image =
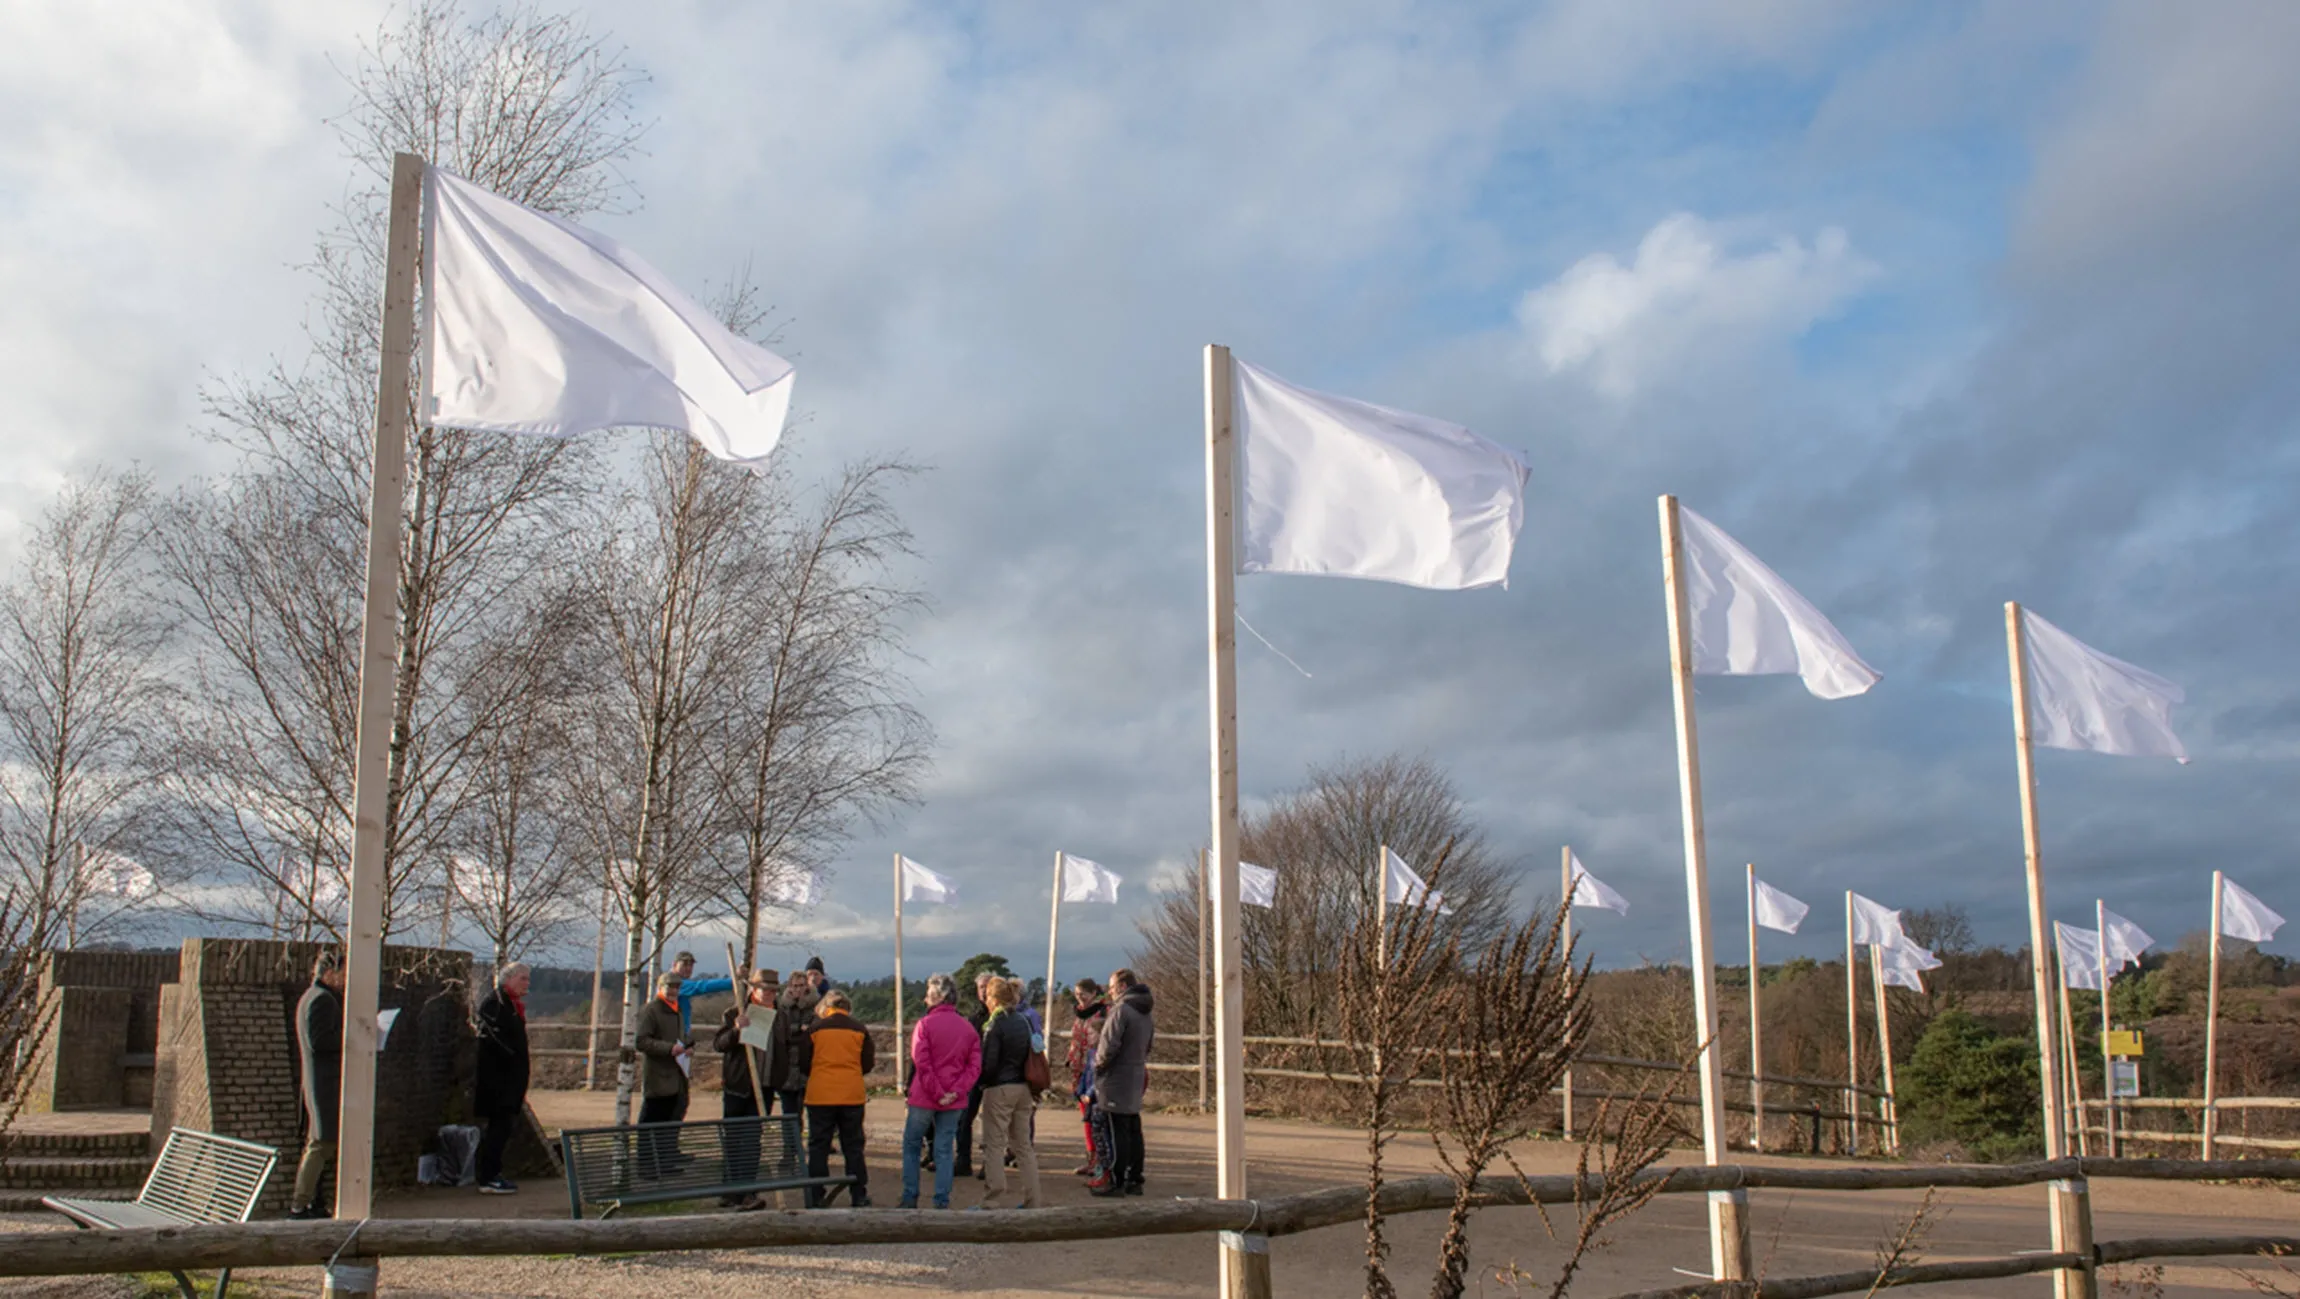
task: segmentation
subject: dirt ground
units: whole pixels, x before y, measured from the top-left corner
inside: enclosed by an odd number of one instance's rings
[[[1178,1296],[1213,1291],[1215,1242],[1204,1237],[1163,1237],[1031,1246],[924,1245],[741,1251],[611,1259],[392,1260],[385,1264],[384,1288],[401,1295],[752,1297],[838,1295],[844,1299],[913,1299],[938,1292],[985,1296]],[[1922,1192],[1758,1192],[1752,1196],[1755,1245],[1767,1276],[1851,1270],[1866,1265],[1921,1205]],[[2096,1230],[2101,1237],[2294,1232],[2300,1197],[2260,1187],[2095,1181]],[[1706,1216],[1699,1196],[1662,1197],[1587,1263],[1572,1293],[1596,1298],[1675,1282],[1707,1267]],[[2043,1187],[1941,1194],[1934,1202],[1925,1258],[1937,1260],[2008,1254],[2047,1246]],[[1256,1119],[1247,1126],[1251,1184],[1257,1192],[1274,1194],[1356,1182],[1363,1162],[1360,1137],[1346,1128]],[[1476,1296],[1546,1295],[1566,1251],[1531,1208],[1486,1211],[1475,1221]],[[1344,1296],[1362,1292],[1362,1230],[1344,1226],[1272,1241],[1274,1279],[1281,1296]],[[1212,1195],[1213,1125],[1196,1114],[1152,1114],[1145,1121],[1151,1195]],[[567,1213],[561,1186],[531,1182],[516,1197],[482,1197],[471,1191],[430,1190],[394,1197],[382,1207],[392,1217],[555,1217]],[[2160,1290],[2144,1289],[2132,1268],[2106,1280],[2104,1295],[2220,1296],[2256,1293],[2237,1269],[2220,1262],[2179,1262],[2164,1268]],[[1070,1170],[1083,1156],[1078,1125],[1050,1109],[1038,1125],[1047,1199],[1055,1205],[1093,1203]],[[1392,1273],[1401,1294],[1425,1290],[1443,1215],[1425,1214],[1392,1220]],[[868,1119],[874,1194],[883,1205],[898,1195],[900,1105],[873,1101]],[[609,1095],[559,1091],[534,1098],[547,1127],[609,1122]],[[233,1293],[317,1294],[317,1268],[239,1273]],[[121,1282],[92,1278],[58,1283],[0,1283],[0,1295],[122,1295]],[[1926,1287],[1929,1298],[2049,1293],[2041,1278]],[[1537,1141],[1520,1155],[1527,1172],[1571,1172],[1574,1149]],[[1393,1148],[1392,1166],[1403,1173],[1437,1170],[1425,1137],[1408,1134]],[[2288,1275],[2269,1263],[2244,1270],[2300,1295],[2300,1264]],[[0,1231],[62,1226],[50,1216],[4,1215]],[[969,1181],[953,1197],[961,1209],[981,1198],[981,1183]],[[1514,1284],[1496,1275],[1514,1264],[1528,1275]],[[1561,1236],[1571,1232],[1570,1211],[1554,1217]],[[698,1097],[698,1113],[716,1108],[710,1097]]]

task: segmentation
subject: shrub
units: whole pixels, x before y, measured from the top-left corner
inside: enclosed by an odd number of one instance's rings
[[[2032,1040],[2003,1036],[1963,1010],[1951,1009],[1938,1016],[1924,1032],[1903,1072],[1899,1098],[1903,1140],[1914,1145],[1954,1141],[1982,1160],[1998,1161],[2037,1154],[2042,1149],[2040,1089],[2036,1048]]]

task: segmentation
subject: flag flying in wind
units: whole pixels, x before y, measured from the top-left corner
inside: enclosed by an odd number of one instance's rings
[[[2103,909],[2101,916],[2104,923],[2100,937],[2105,948],[2108,961],[2112,969],[2121,969],[2126,965],[2139,963],[2142,955],[2153,943],[2151,936],[2130,920]]]
[[[2185,701],[2181,686],[2089,647],[2024,607],[2021,613],[2026,648],[2031,738],[2034,743],[2063,749],[2086,750],[2129,756],[2162,756],[2186,763],[2189,758],[2170,721],[2171,706]]]
[[[1569,853],[1573,883],[1572,904],[1577,907],[1595,907],[1626,915],[1629,909],[1629,902],[1624,896],[1589,873],[1578,860],[1578,856]]]
[[[2268,942],[2284,922],[2284,918],[2246,890],[2222,876],[2222,903],[2221,931],[2224,935],[2254,942]]]
[[[1385,847],[1381,851],[1384,878],[1383,883],[1385,900],[1390,903],[1436,910],[1442,915],[1451,914],[1452,910],[1444,901],[1442,893],[1430,890],[1424,880],[1402,859]]]
[[[818,879],[813,872],[800,870],[783,872],[767,882],[765,891],[767,900],[782,907],[795,909],[810,906],[817,900]]]
[[[1440,590],[1505,585],[1513,544],[1522,521],[1527,466],[1518,454],[1451,423],[1294,386],[1243,361],[1235,363],[1234,413],[1241,481],[1238,571],[1367,577]]]
[[[1877,962],[1883,983],[1892,986],[1900,986],[1920,993],[1924,991],[1921,975],[1924,971],[1940,968],[1942,962],[1934,953],[1910,941],[1894,946],[1872,948],[1872,959]]]
[[[1852,893],[1853,925],[1853,941],[1858,944],[1887,948],[1911,945],[1902,927],[1901,913],[1856,893]]]
[[[957,896],[956,886],[945,877],[905,857],[900,857],[903,901],[922,901],[939,903],[953,902]]]
[[[1116,904],[1122,878],[1114,872],[1094,862],[1064,853],[1061,859],[1061,901]]]
[[[1783,933],[1794,934],[1810,909],[1807,905],[1792,896],[1760,879],[1755,882],[1755,920],[1757,924]]]
[[[1239,865],[1240,901],[1245,904],[1274,910],[1278,878],[1276,870],[1241,861]]]
[[[643,426],[686,432],[718,459],[763,462],[779,441],[790,403],[795,371],[781,356],[739,337],[635,254],[602,234],[496,196],[449,172],[429,167],[424,238],[428,332],[423,351],[421,418],[437,426],[564,437],[606,427]]]
[[[1743,546],[1705,518],[1680,504],[1684,573],[1693,652],[1693,673],[1704,675],[1798,674],[1812,694],[1827,700],[1863,694],[1882,677],[1863,662],[1836,628],[1806,599]]]
[[[2099,933],[2094,929],[2068,925],[2058,921],[2054,923],[2055,939],[2060,955],[2063,983],[2068,988],[2099,991],[2101,987]]]

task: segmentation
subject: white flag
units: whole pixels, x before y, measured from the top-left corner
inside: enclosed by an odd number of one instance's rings
[[[898,856],[901,868],[902,897],[905,902],[921,900],[938,903],[949,903],[956,899],[957,891],[953,883],[935,872],[907,858]]]
[[[1706,675],[1797,674],[1812,694],[1829,700],[1862,694],[1882,677],[1863,662],[1833,625],[1800,594],[1739,543],[1693,510],[1680,505],[1684,571],[1695,673]]]
[[[1297,387],[1244,362],[1236,362],[1234,421],[1240,472],[1239,572],[1297,573],[1379,579],[1427,588],[1462,589],[1505,583],[1513,545],[1522,521],[1527,466],[1516,453],[1451,423]]]
[[[2127,964],[2138,964],[2142,955],[2153,943],[2152,937],[2130,920],[2104,909],[2101,916],[2104,926],[2101,936],[2111,967],[2120,970]]]
[[[817,879],[812,871],[786,870],[766,881],[765,895],[768,901],[776,905],[791,909],[801,909],[813,904],[817,897]]]
[[[1388,903],[1435,909],[1442,915],[1452,914],[1452,908],[1446,904],[1441,893],[1430,890],[1424,880],[1402,859],[1385,847],[1381,851],[1384,897]]]
[[[1856,893],[1849,895],[1852,901],[1853,913],[1853,941],[1858,944],[1888,948],[1911,945],[1901,925],[1901,913]]]
[[[2093,649],[2024,607],[2021,612],[2027,660],[2031,740],[2044,746],[2131,756],[2163,756],[2186,763],[2189,757],[2170,723],[2171,706],[2185,700],[2181,687],[2154,674]]]
[[[421,366],[426,390],[420,418],[445,427],[565,437],[605,427],[646,426],[685,432],[721,460],[762,462],[780,440],[795,375],[786,359],[737,336],[630,250],[594,231],[518,205],[435,167],[428,169],[425,239],[427,341]]]
[[[2233,881],[2222,878],[2221,932],[2225,935],[2258,943],[2270,941],[2284,921],[2283,917]]]
[[[2064,986],[2069,988],[2099,991],[2101,987],[2099,934],[2094,929],[2071,926],[2055,921],[2054,928],[2061,961]]]
[[[1925,971],[1940,968],[1942,962],[1935,954],[1911,942],[1905,942],[1897,946],[1871,948],[1871,959],[1877,963],[1883,982],[1889,986],[1898,986],[1920,992],[1924,991],[1920,975]]]
[[[110,852],[100,852],[89,855],[87,885],[90,893],[133,901],[145,900],[157,892],[157,880],[151,872],[133,859],[121,854]]]
[[[1785,892],[1760,880],[1755,881],[1755,923],[1783,933],[1794,934],[1809,910],[1808,906]]]
[[[1065,854],[1061,855],[1061,901],[1116,904],[1122,879],[1119,875],[1092,861]]]
[[[1629,909],[1629,902],[1625,897],[1589,873],[1578,860],[1578,856],[1569,852],[1573,889],[1572,902],[1575,907],[1595,907],[1626,915]]]
[[[1278,878],[1276,870],[1241,861],[1238,865],[1241,903],[1274,910]]]

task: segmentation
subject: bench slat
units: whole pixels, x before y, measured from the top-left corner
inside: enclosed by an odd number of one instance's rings
[[[809,1177],[799,1115],[778,1115],[561,1131],[561,1149],[573,1216],[582,1217],[585,1204],[610,1205],[668,1201],[849,1184],[849,1177]]]

